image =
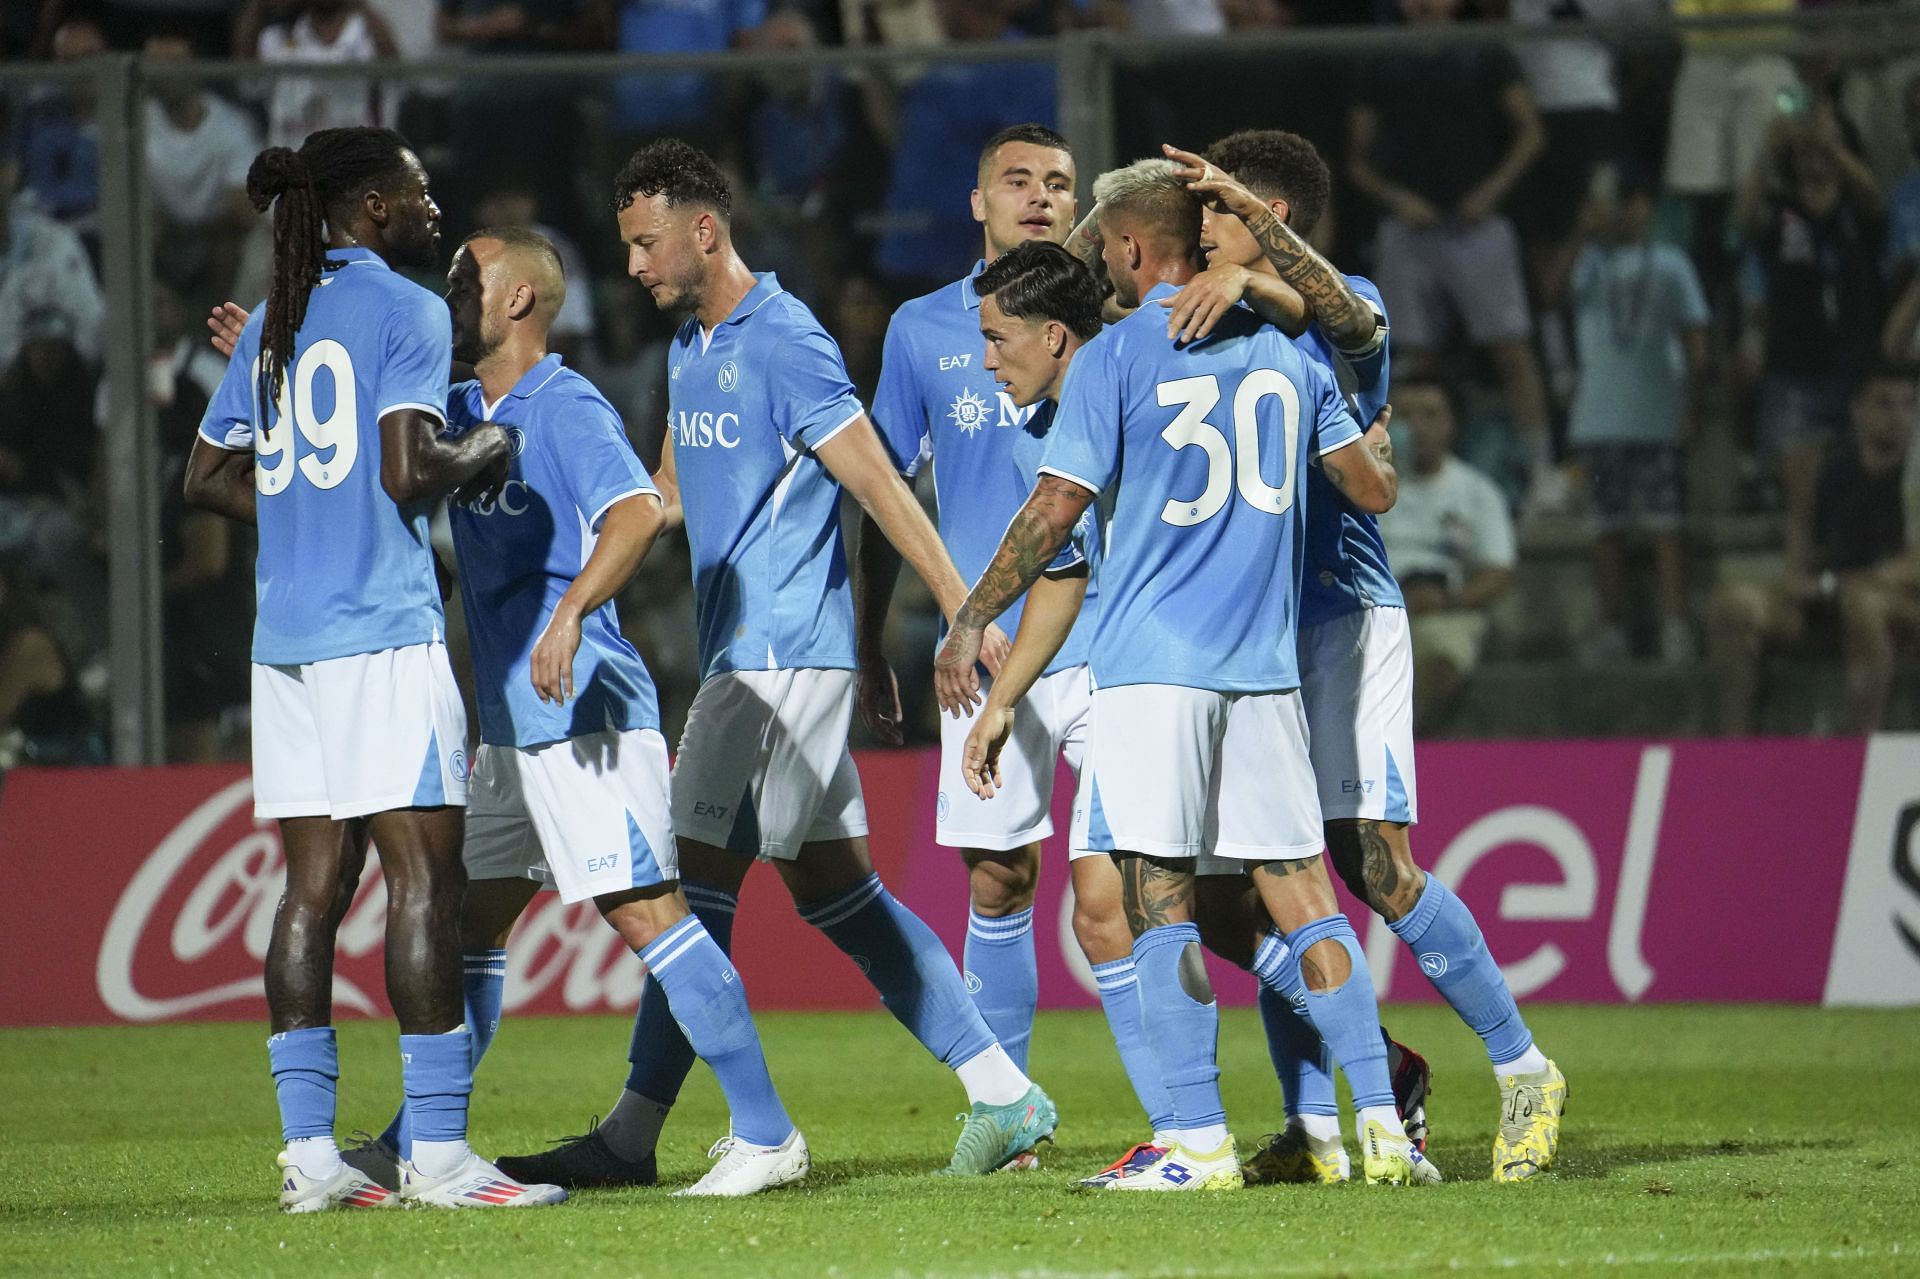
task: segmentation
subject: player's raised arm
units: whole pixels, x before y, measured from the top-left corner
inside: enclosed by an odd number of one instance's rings
[[[1187,182],[1188,189],[1215,211],[1239,217],[1262,247],[1262,251],[1287,285],[1297,292],[1334,345],[1344,351],[1363,351],[1374,338],[1378,322],[1374,310],[1352,290],[1343,275],[1287,224],[1280,213],[1231,176],[1217,170],[1198,155],[1163,144],[1164,154],[1178,166],[1175,173]]]
[[[1030,497],[1012,520],[991,562],[952,619],[948,636],[935,660],[936,693],[940,706],[956,717],[979,703],[978,680],[973,668],[981,650],[982,640],[992,622],[1036,582],[1044,570],[1052,563],[1095,496],[1094,491],[1060,475],[1042,473]]]
[[[1393,464],[1393,451],[1387,429],[1391,416],[1391,405],[1383,407],[1365,433],[1320,455],[1318,460],[1324,474],[1347,499],[1364,512],[1377,515],[1389,511],[1397,499],[1397,472]]]
[[[664,503],[658,493],[641,491],[616,501],[603,516],[594,550],[559,602],[531,653],[531,681],[542,700],[562,704],[573,697],[572,664],[580,643],[582,619],[607,603],[630,581],[665,525]]]

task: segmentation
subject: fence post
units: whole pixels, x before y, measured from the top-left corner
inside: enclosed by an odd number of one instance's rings
[[[1082,214],[1091,209],[1089,188],[1093,178],[1115,166],[1115,143],[1113,134],[1112,63],[1107,37],[1099,31],[1074,31],[1060,37],[1057,71],[1057,114],[1060,130],[1073,146],[1080,183]]]
[[[151,261],[151,234],[144,148],[144,102],[138,59],[131,54],[101,58],[97,77],[101,155],[100,227],[106,313],[103,346],[107,395],[105,473],[107,494],[112,758],[120,765],[158,764],[164,753],[158,482],[158,451],[153,413],[145,391],[151,336],[148,281]]]

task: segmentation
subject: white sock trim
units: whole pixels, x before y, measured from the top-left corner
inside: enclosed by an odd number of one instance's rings
[[[1543,1073],[1548,1069],[1549,1061],[1536,1046],[1531,1046],[1520,1057],[1507,1062],[1495,1063],[1493,1069],[1497,1075],[1529,1075]]]
[[[966,1092],[969,1103],[993,1106],[1007,1105],[1019,1101],[1033,1085],[997,1042],[955,1068],[955,1073]]]

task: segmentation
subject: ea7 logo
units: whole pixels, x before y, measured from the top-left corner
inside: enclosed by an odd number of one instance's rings
[[[589,858],[586,863],[586,869],[589,874],[618,869],[621,859],[619,853],[605,856]]]
[[[1370,794],[1375,784],[1371,779],[1341,779],[1341,790],[1343,794]]]
[[[716,804],[706,801],[696,801],[694,805],[694,811],[697,816],[710,817],[718,819],[724,819],[730,811],[730,805]]]
[[[957,355],[943,356],[938,359],[939,370],[943,372],[969,367],[971,358],[971,353]]]

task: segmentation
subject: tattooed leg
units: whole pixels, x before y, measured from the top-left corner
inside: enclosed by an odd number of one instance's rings
[[[1309,924],[1341,913],[1321,856],[1312,857],[1259,863],[1253,867],[1252,878],[1270,919],[1283,935],[1292,935]],[[1300,957],[1300,968],[1309,991],[1333,990],[1345,982],[1351,971],[1350,959],[1344,947],[1331,939],[1312,944]]]
[[[1192,922],[1195,878],[1191,861],[1157,858],[1139,854],[1115,852],[1112,856],[1120,872],[1123,907],[1132,933],[1136,938],[1150,929],[1164,925]]]
[[[1425,875],[1413,862],[1410,845],[1410,833],[1407,824],[1363,819],[1342,819],[1326,822],[1324,830],[1328,850],[1337,871],[1351,892],[1390,923],[1413,911],[1425,886]]]

